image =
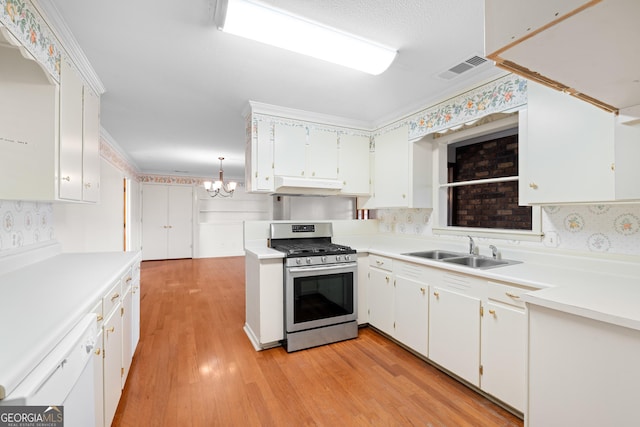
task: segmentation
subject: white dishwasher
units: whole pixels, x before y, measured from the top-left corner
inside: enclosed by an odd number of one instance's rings
[[[93,352],[96,343],[97,331],[96,314],[88,314],[78,323],[5,399],[0,400],[0,406],[63,406],[64,427],[85,427],[95,425],[95,420]]]

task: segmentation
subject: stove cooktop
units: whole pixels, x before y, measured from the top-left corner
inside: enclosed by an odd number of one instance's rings
[[[332,243],[311,243],[308,242],[304,243],[279,243],[273,246],[274,249],[285,253],[287,257],[302,257],[315,256],[330,255],[353,254],[357,252],[351,247]]]

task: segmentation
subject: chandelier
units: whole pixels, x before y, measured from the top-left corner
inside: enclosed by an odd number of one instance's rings
[[[238,183],[232,181],[225,183],[223,177],[223,173],[222,162],[224,159],[224,157],[217,157],[220,161],[219,179],[215,181],[204,181],[203,183],[204,187],[210,196],[213,197],[219,196],[224,197],[232,197]]]

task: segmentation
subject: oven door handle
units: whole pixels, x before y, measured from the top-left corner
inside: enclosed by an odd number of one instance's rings
[[[325,266],[327,265],[312,267],[291,267],[287,270],[291,273],[306,272],[328,271],[335,270],[341,270],[347,268],[352,268],[358,265],[353,261],[352,263],[348,263],[333,265]]]

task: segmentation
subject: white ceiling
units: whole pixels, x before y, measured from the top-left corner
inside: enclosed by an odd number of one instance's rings
[[[101,125],[143,173],[200,176],[217,175],[219,156],[224,156],[225,177],[240,179],[244,177],[245,126],[242,112],[250,100],[356,120],[372,128],[430,105],[502,72],[489,64],[448,81],[436,75],[477,54],[483,56],[483,0],[265,0],[269,4],[398,49],[399,53],[389,69],[378,76],[372,76],[217,31],[212,18],[215,0],[111,0],[107,1],[55,0],[55,5],[106,88],[101,100]]]

